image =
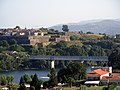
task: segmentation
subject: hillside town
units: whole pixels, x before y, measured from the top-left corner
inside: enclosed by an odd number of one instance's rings
[[[11,39],[9,38],[16,39],[18,42],[18,44],[29,44],[33,46],[38,45],[49,45],[51,41],[52,42],[58,42],[62,40],[65,41],[70,41],[70,34],[68,33],[69,35],[67,35],[64,33],[59,34],[59,32],[57,31],[52,30],[48,30],[51,31],[51,34],[50,31],[49,33],[47,28],[41,28],[41,30],[33,29],[25,29],[27,28],[23,29],[19,29],[21,28],[18,26],[14,27],[16,28],[1,29],[0,32],[0,37],[2,37],[2,39],[8,38]]]
[[[98,36],[99,37],[95,36],[95,34],[91,32],[87,32],[86,34],[81,31],[77,32],[69,31],[70,30],[66,31],[61,31],[61,32],[57,30],[44,28],[34,29],[30,29],[24,28],[26,29],[21,29],[20,26],[17,26],[14,28],[0,29],[0,40],[16,39],[19,45],[20,44],[28,44],[34,46],[36,45],[41,46],[46,46],[50,44],[52,42],[68,41],[71,41],[71,38],[69,37],[74,36],[80,37],[82,36],[86,36],[90,37],[88,36],[92,37],[91,36],[99,38],[103,37],[104,35],[105,34],[100,35],[102,34],[98,34]],[[118,35],[106,35],[109,37],[115,38],[119,39],[120,38],[120,34],[116,34]],[[79,42],[79,40],[76,40],[76,42]]]
[[[21,29],[19,25],[14,28],[0,29],[0,37],[1,61],[2,61],[0,66],[2,71],[6,70],[10,71],[15,70],[32,69],[33,68],[37,69],[44,68],[49,68],[50,66],[49,61],[44,61],[42,64],[39,60],[39,64],[36,62],[30,61],[28,57],[25,56],[32,55],[40,55],[45,56],[49,55],[64,56],[76,56],[74,55],[90,57],[91,56],[106,56],[109,58],[109,62],[104,62],[104,60],[99,62],[95,61],[86,61],[82,62],[86,65],[84,66],[83,64],[82,66],[81,62],[74,62],[74,60],[71,64],[70,61],[64,61],[63,60],[62,65],[60,61],[55,61],[56,65],[55,64],[56,68],[66,67],[67,68],[60,69],[58,72],[57,76],[55,75],[55,71],[53,67],[50,72],[53,76],[49,76],[49,80],[44,82],[45,83],[40,83],[38,84],[43,86],[42,87],[38,87],[33,84],[30,83],[33,82],[39,82],[39,79],[38,81],[34,81],[32,77],[31,80],[29,75],[26,76],[30,78],[27,80],[25,79],[26,73],[23,77],[22,75],[21,77],[20,82],[20,86],[17,85],[16,88],[19,88],[19,90],[30,90],[32,85],[36,88],[42,88],[51,89],[51,87],[55,89],[55,88],[59,90],[62,85],[63,87],[67,85],[71,87],[76,85],[80,86],[80,88],[96,86],[102,86],[102,88],[114,87],[111,84],[115,83],[115,87],[120,85],[120,74],[118,69],[117,73],[115,70],[119,68],[119,62],[115,65],[113,64],[117,62],[118,61],[113,62],[113,56],[114,52],[111,51],[112,48],[116,48],[119,47],[120,43],[119,38],[120,38],[120,34],[112,35],[107,35],[104,33],[95,34],[92,32],[85,32],[81,31],[77,32],[72,32],[70,31],[68,26],[63,24],[62,29],[64,31],[59,31],[57,30],[44,28],[34,29]],[[10,86],[6,86],[6,83],[1,84],[0,89],[5,90],[9,90]],[[92,67],[90,72],[85,72],[85,67],[86,66],[89,67],[93,66],[95,67]],[[7,62],[10,66],[10,67],[4,63],[6,63]],[[33,77],[38,78],[36,74]],[[78,71],[74,72],[75,68]],[[70,78],[70,80],[68,79],[64,79],[66,78]],[[21,81],[23,79],[27,81]],[[12,84],[8,83],[8,84],[13,85],[15,84]],[[51,66],[54,67],[54,64]],[[73,67],[73,71],[71,71],[72,69]],[[105,90],[107,89],[103,89],[101,90]],[[8,76],[11,77],[12,79],[12,76]],[[117,50],[116,53],[118,53]],[[13,62],[15,63],[10,63]],[[25,63],[27,62],[28,64]],[[80,68],[83,67],[82,69]],[[75,74],[70,74],[73,73]],[[2,75],[1,78],[3,77]],[[12,80],[11,83],[13,82]],[[82,90],[84,89],[79,89]]]

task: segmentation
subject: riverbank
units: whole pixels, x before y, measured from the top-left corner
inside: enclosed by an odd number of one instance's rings
[[[19,70],[9,71],[0,71],[0,75],[4,75],[8,76],[9,75],[13,75],[14,77],[14,81],[13,82],[17,84],[19,84],[19,83],[21,76],[24,76],[22,75],[27,74],[32,75],[36,73],[38,76],[38,78],[45,81],[49,79],[43,78],[40,77],[47,77],[48,73],[49,73],[50,69],[36,69],[34,68],[32,69]],[[86,72],[90,72],[91,70],[90,66],[89,68],[88,66],[86,69]],[[60,69],[56,69],[56,74],[59,70]]]
[[[13,82],[17,84],[19,84],[19,83],[21,76],[24,76],[22,75],[27,74],[32,75],[36,73],[38,76],[38,78],[45,81],[49,79],[41,78],[39,77],[47,77],[47,75],[49,71],[48,69],[43,69],[39,70],[33,69],[35,70],[24,70],[20,71],[22,70],[18,71],[19,70],[15,71],[6,71],[8,72],[4,71],[0,72],[0,75],[6,75],[6,76],[10,75],[14,76],[14,81]]]

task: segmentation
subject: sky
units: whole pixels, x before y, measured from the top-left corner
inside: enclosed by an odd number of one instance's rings
[[[14,27],[17,25],[24,28],[25,27],[29,28],[48,27],[58,24],[71,23],[79,22],[82,21],[86,20],[105,19],[120,19],[120,0],[0,0],[0,28],[13,27]]]

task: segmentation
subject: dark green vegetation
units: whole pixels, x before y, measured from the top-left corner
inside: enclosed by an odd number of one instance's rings
[[[109,85],[108,83],[108,86],[103,88],[103,90],[116,90],[115,87],[116,89],[117,85],[116,83],[113,83]]]
[[[65,83],[69,86],[72,87],[72,83],[78,80],[83,80],[85,77],[85,66],[83,64],[79,63],[75,63],[71,62],[72,63],[69,63],[67,67],[62,69],[61,69],[58,73],[57,75],[55,69],[52,68],[48,74],[49,80],[44,82],[38,79],[37,75],[36,74],[32,75],[31,74],[31,78],[28,74],[25,74],[25,75],[21,77],[19,85],[20,85],[19,90],[26,90],[25,84],[30,84],[30,90],[40,90],[40,88],[52,88],[56,86],[57,86],[58,82],[61,83]],[[40,86],[43,85],[43,87]]]
[[[63,25],[62,28],[62,29],[64,32],[68,32],[69,30],[67,25]]]
[[[15,77],[10,75],[8,76],[3,75],[1,76],[0,77],[0,85],[4,85],[2,86],[7,85],[9,86],[9,90],[13,90],[19,87],[17,84],[13,83],[14,78]]]
[[[116,72],[120,72],[120,48],[117,48],[113,51],[112,52],[109,57],[109,66],[112,66],[114,70],[115,69],[118,69],[113,71]]]
[[[40,60],[42,61],[33,61],[28,60],[27,54],[28,55],[48,55],[65,56],[108,56],[112,57],[112,58],[109,58],[111,63],[113,60],[113,59],[112,55],[114,55],[113,52],[115,49],[120,47],[120,40],[116,38],[110,37],[104,34],[84,34],[81,30],[82,35],[80,36],[78,36],[74,35],[69,38],[73,41],[66,42],[64,41],[57,42],[59,43],[53,42],[47,46],[32,46],[25,44],[18,44],[18,38],[16,39],[12,39],[12,38],[5,40],[1,40],[0,43],[0,70],[13,70],[30,69],[35,69],[46,68],[50,68],[50,61]],[[70,61],[55,61],[56,68],[66,67]],[[94,62],[87,62],[86,66],[87,65],[98,65]],[[112,67],[116,69],[118,68],[116,66],[119,62]],[[55,32],[55,30],[51,30],[48,32]],[[17,53],[13,53],[12,51],[17,51]],[[119,57],[118,60],[115,61],[119,61]],[[115,57],[118,55],[113,56]],[[104,64],[99,64],[102,65]],[[76,41],[77,39],[77,43]],[[112,59],[112,61],[110,60]],[[19,40],[20,42],[20,39]]]
[[[21,77],[19,85],[20,85],[18,90],[27,90],[25,86],[25,84],[30,84],[30,90],[40,90],[41,87],[39,86],[43,85],[43,81],[38,79],[38,78],[37,74],[31,75],[31,79],[29,75],[30,74],[25,74],[25,75]]]
[[[44,87],[45,88],[51,88],[57,86],[58,82],[58,81],[55,70],[53,67],[48,74],[49,80],[50,81],[45,81],[43,85]]]
[[[60,70],[57,75],[58,79],[58,82],[63,83],[68,83],[69,86],[72,87],[72,83],[78,80],[82,80],[85,79],[86,75],[86,71],[85,66],[84,64],[77,62],[72,63],[74,62],[69,63],[69,65],[67,67]]]

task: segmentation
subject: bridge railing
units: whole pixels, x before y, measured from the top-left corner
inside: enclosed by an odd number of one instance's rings
[[[108,57],[106,56],[29,56],[29,59],[40,60],[75,60],[88,61],[108,61]]]

